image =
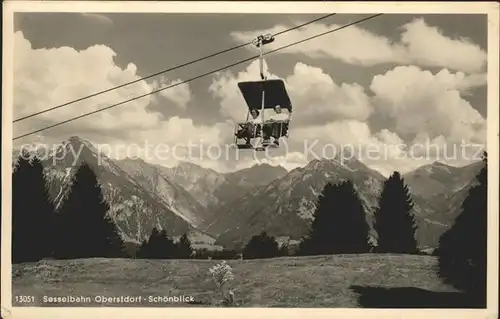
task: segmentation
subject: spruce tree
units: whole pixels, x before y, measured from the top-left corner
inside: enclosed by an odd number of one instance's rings
[[[176,246],[177,246],[177,255],[176,257],[180,259],[189,259],[193,253],[193,249],[190,241],[187,234],[184,234],[179,240],[179,241]]]
[[[155,227],[147,241],[143,241],[137,252],[137,258],[148,259],[170,259],[175,258],[177,253],[177,249],[176,245],[173,240],[169,238],[165,230],[158,231]]]
[[[463,202],[461,208],[461,212],[456,219],[452,227],[440,237],[439,246],[436,252],[438,259],[438,274],[447,283],[452,285],[456,288],[470,293],[477,298],[484,304],[486,297],[487,245],[487,156],[486,152],[483,157],[484,166],[476,177],[477,184],[470,188],[468,195]]]
[[[319,196],[314,214],[314,218],[312,222],[309,234],[303,238],[299,246],[298,255],[313,255],[326,254],[330,252],[330,239],[331,235],[330,230],[333,220],[333,211],[335,207],[334,197],[335,187],[332,183],[327,183]]]
[[[95,174],[87,164],[83,163],[75,174],[69,195],[62,205],[59,225],[61,238],[58,247],[58,258],[120,257],[124,256],[124,244],[119,234],[115,224],[109,215],[110,206],[104,199],[102,191]]]
[[[332,247],[333,253],[342,254],[347,254],[368,253],[371,247],[369,243],[369,226],[366,219],[366,213],[361,201],[351,181],[346,181],[341,183],[337,186],[336,199],[336,208],[334,214],[333,223],[331,232],[333,233]]]
[[[44,169],[40,160],[36,157],[31,157],[26,151],[19,159],[12,176],[12,263],[29,262],[34,262],[51,256],[54,243],[53,237],[54,231],[53,227],[55,212],[53,204],[50,200],[44,175]]]
[[[274,237],[268,236],[266,232],[264,231],[257,235],[253,236],[244,248],[243,251],[243,257],[246,259],[267,258],[271,258],[279,256],[279,246]]]
[[[307,255],[330,254],[343,254],[366,253],[371,249],[368,240],[369,226],[366,220],[366,213],[351,181],[344,181],[335,185],[327,184],[320,196],[309,235],[304,239],[299,248],[299,254]]]
[[[415,238],[416,224],[413,214],[413,201],[409,190],[399,172],[394,172],[384,183],[383,189],[379,201],[379,205],[375,212],[375,218],[374,227],[378,235],[376,252],[383,253],[413,254],[418,252],[417,243]]]

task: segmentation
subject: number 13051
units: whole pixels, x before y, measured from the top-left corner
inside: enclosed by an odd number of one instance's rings
[[[35,300],[34,296],[15,296],[15,301],[21,303],[30,303],[35,302]]]

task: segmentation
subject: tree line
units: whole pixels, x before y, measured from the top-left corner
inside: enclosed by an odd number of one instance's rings
[[[100,185],[94,171],[85,163],[81,164],[72,178],[70,189],[60,207],[57,210],[49,193],[43,165],[40,159],[25,152],[17,161],[12,174],[12,263],[35,262],[45,258],[58,259],[70,259],[99,257],[104,258],[183,259],[191,258],[204,259],[236,259],[242,252],[229,249],[218,250],[194,249],[186,233],[177,242],[163,229],[154,228],[147,239],[138,244],[123,241],[115,223],[109,215],[110,205],[105,199]],[[271,257],[276,254],[264,250],[264,256]],[[252,255],[249,249],[248,256]],[[257,252],[254,256],[260,256]]]
[[[377,234],[377,245],[371,245],[369,238],[369,226],[366,219],[366,214],[361,201],[351,181],[345,181],[335,184],[328,183],[320,194],[309,233],[301,239],[298,249],[289,255],[301,256],[339,254],[387,253],[404,254],[418,254],[419,251],[415,235],[417,226],[413,212],[414,203],[408,188],[399,172],[394,172],[384,183],[374,215],[374,229]],[[453,225],[441,235],[438,246],[434,252],[438,259],[437,270],[439,277],[456,288],[469,293],[483,303],[486,297],[487,245],[487,153],[483,152],[483,169],[475,176],[475,184],[470,189],[460,208],[460,212]],[[243,250],[245,259],[258,258],[269,258],[282,256],[287,247],[279,247],[274,237],[263,232],[251,238]]]
[[[297,256],[340,254],[357,254],[373,252],[382,253],[399,253],[412,254],[419,253],[415,236],[415,232],[417,228],[414,215],[412,214],[413,202],[408,188],[399,172],[394,172],[384,183],[378,206],[375,212],[374,228],[378,236],[378,245],[374,246],[370,243],[369,236],[370,227],[366,219],[366,212],[352,182],[347,180],[335,184],[327,182],[318,198],[309,233],[302,238],[297,250],[288,253]],[[243,250],[249,252],[251,257],[256,256],[261,258],[282,256],[282,250],[290,250],[283,246],[279,248],[275,239],[264,232],[251,238]],[[271,250],[275,255],[270,256]],[[243,255],[247,258],[247,254]]]
[[[193,250],[187,234],[183,235],[178,242],[168,237],[164,230],[159,231],[155,228],[148,239],[144,241],[134,249],[134,254],[127,253],[127,244],[121,237],[116,224],[109,215],[110,205],[104,198],[102,190],[96,175],[86,163],[81,164],[72,179],[71,186],[67,196],[57,211],[48,191],[47,183],[44,174],[44,168],[40,159],[35,156],[31,158],[28,153],[19,157],[13,172],[12,181],[12,263],[35,262],[44,258],[61,259],[70,259],[100,257],[109,258],[124,258],[128,257],[143,258],[190,258]]]

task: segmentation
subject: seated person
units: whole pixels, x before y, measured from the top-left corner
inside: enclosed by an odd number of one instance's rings
[[[264,143],[268,143],[271,136],[274,138],[274,143],[279,146],[279,139],[282,135],[282,128],[284,124],[288,122],[289,118],[288,114],[282,112],[280,105],[276,105],[274,109],[275,113],[265,124],[266,124],[263,129],[264,133]]]
[[[270,121],[286,121],[289,119],[289,115],[285,113],[283,113],[281,108],[280,105],[276,105],[274,109],[275,113],[271,118]]]
[[[257,133],[259,129],[260,124],[262,124],[262,121],[260,117],[259,118],[260,113],[258,110],[254,109],[250,110],[251,118],[247,123],[246,122],[243,128],[239,130],[236,134],[237,138],[243,138],[246,140],[246,144],[250,144],[250,140],[254,137],[254,132]]]

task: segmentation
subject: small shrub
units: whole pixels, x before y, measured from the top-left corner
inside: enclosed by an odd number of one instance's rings
[[[231,266],[226,263],[226,261],[222,261],[221,263],[215,265],[209,269],[215,284],[220,291],[223,297],[226,304],[233,304],[234,302],[232,291],[231,289],[228,289],[228,293],[226,293],[226,289],[228,285],[228,282],[234,279],[234,275],[233,275]]]

